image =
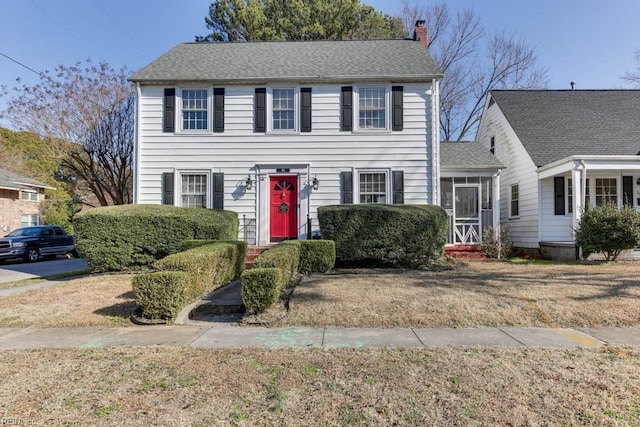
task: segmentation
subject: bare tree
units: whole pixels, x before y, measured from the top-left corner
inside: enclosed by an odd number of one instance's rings
[[[459,12],[452,18],[446,3],[439,3],[430,5],[413,3],[403,0],[403,22],[408,31],[413,27],[417,19],[425,19],[426,23],[429,53],[438,64],[444,75],[440,89],[440,116],[441,136],[443,140],[456,141],[473,138],[477,129],[487,95],[491,89],[541,88],[547,85],[546,70],[538,66],[535,51],[527,45],[524,39],[515,34],[499,33],[489,35],[484,29],[475,13],[469,9]]]
[[[46,71],[41,74],[38,84],[13,88],[13,94],[0,118],[6,118],[17,130],[26,130],[50,139],[59,139],[72,144],[51,144],[52,149],[48,155],[57,157],[66,174],[74,174],[96,197],[101,206],[131,203],[135,97],[133,86],[126,81],[126,69],[116,71],[103,62],[95,65],[88,59],[84,64],[78,63],[70,67],[60,65],[52,72]],[[5,88],[4,96],[10,95]]]
[[[633,71],[627,72],[622,78],[625,82],[635,87],[640,88],[640,49],[636,50],[634,55],[636,61],[639,65],[637,69]]]

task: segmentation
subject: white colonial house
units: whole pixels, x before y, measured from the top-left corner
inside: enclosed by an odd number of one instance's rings
[[[228,209],[239,213],[239,238],[260,245],[292,238],[307,239],[318,232],[317,208],[324,205],[346,203],[384,203],[439,204],[439,79],[443,76],[426,51],[424,29],[421,24],[413,40],[222,43],[187,43],[179,45],[130,77],[137,87],[137,104],[134,189],[135,203]]]
[[[578,254],[574,238],[574,230],[585,206],[597,206],[604,203],[629,204],[636,207],[640,205],[640,90],[493,90],[489,95],[478,131],[477,140],[507,166],[501,174],[501,220],[508,228],[510,237],[515,247],[565,259],[575,259]]]

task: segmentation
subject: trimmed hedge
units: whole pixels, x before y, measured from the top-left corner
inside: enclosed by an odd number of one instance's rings
[[[322,206],[318,208],[318,217],[323,238],[335,241],[337,257],[347,263],[362,263],[377,262],[387,266],[410,267],[417,267],[442,255],[447,238],[448,223],[446,211],[439,206],[425,205],[380,205],[355,204],[349,205]]]
[[[283,242],[284,245],[291,244],[298,245],[300,248],[299,264],[298,269],[300,273],[305,274],[316,272],[324,273],[329,271],[334,268],[336,256],[335,242],[331,240],[293,240]]]
[[[279,268],[253,268],[243,272],[241,276],[241,294],[243,302],[247,310],[251,314],[255,314],[264,311],[278,301],[281,292],[284,286],[283,271]]]
[[[151,266],[155,261],[178,251],[180,243],[189,239],[236,240],[238,231],[238,218],[236,213],[229,211],[185,208],[163,205],[125,205],[97,208],[77,214],[74,218],[73,223],[77,248],[80,254],[87,259],[89,265],[96,272],[143,268]]]
[[[236,259],[238,263],[236,267],[236,271],[240,272],[244,269],[244,265],[248,249],[248,244],[244,242],[232,240],[232,241],[209,240],[201,239],[194,239],[190,240],[186,240],[180,243],[179,248],[179,252],[188,251],[186,250],[194,249],[206,245],[217,243],[230,243],[236,245],[239,251],[240,251]]]
[[[198,299],[203,295],[224,285],[239,277],[244,261],[244,255],[246,251],[246,242],[217,242],[174,254],[157,261],[154,265],[159,272],[143,274],[134,277],[132,284],[140,307],[145,317],[157,319],[174,320],[182,308]]]
[[[253,268],[270,268],[274,267],[282,269],[284,287],[287,286],[293,277],[297,274],[300,256],[300,248],[298,245],[284,244],[280,244],[275,247],[268,250],[259,255],[254,261]]]

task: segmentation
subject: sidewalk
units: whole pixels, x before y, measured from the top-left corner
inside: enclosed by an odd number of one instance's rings
[[[182,326],[135,326],[120,328],[0,328],[0,349],[65,348],[89,348],[119,346],[162,346],[210,348],[266,347],[275,348],[309,347],[328,348],[353,348],[400,347],[407,348],[448,346],[484,346],[574,348],[596,347],[604,345],[640,345],[640,328],[609,328],[577,330],[558,328],[473,328],[465,329],[409,328],[384,329],[374,328],[273,328],[199,324]]]

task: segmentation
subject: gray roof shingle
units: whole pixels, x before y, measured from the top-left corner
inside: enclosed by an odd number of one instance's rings
[[[480,169],[497,169],[505,167],[491,152],[479,143],[475,142],[440,142],[440,163],[443,170],[449,169],[468,170],[470,171]]]
[[[229,83],[280,81],[340,81],[386,79],[398,81],[422,81],[442,75],[435,62],[426,52],[420,42],[409,40],[360,40],[354,41],[262,42],[206,43],[184,43],[178,45],[130,77],[131,81],[146,82],[215,81]]]
[[[0,188],[23,189],[32,189],[33,187],[42,188],[54,188],[47,185],[37,181],[12,172],[8,171],[4,169],[0,169]]]
[[[503,113],[535,164],[540,167],[573,155],[637,155],[640,150],[640,90],[493,90],[490,94]]]

